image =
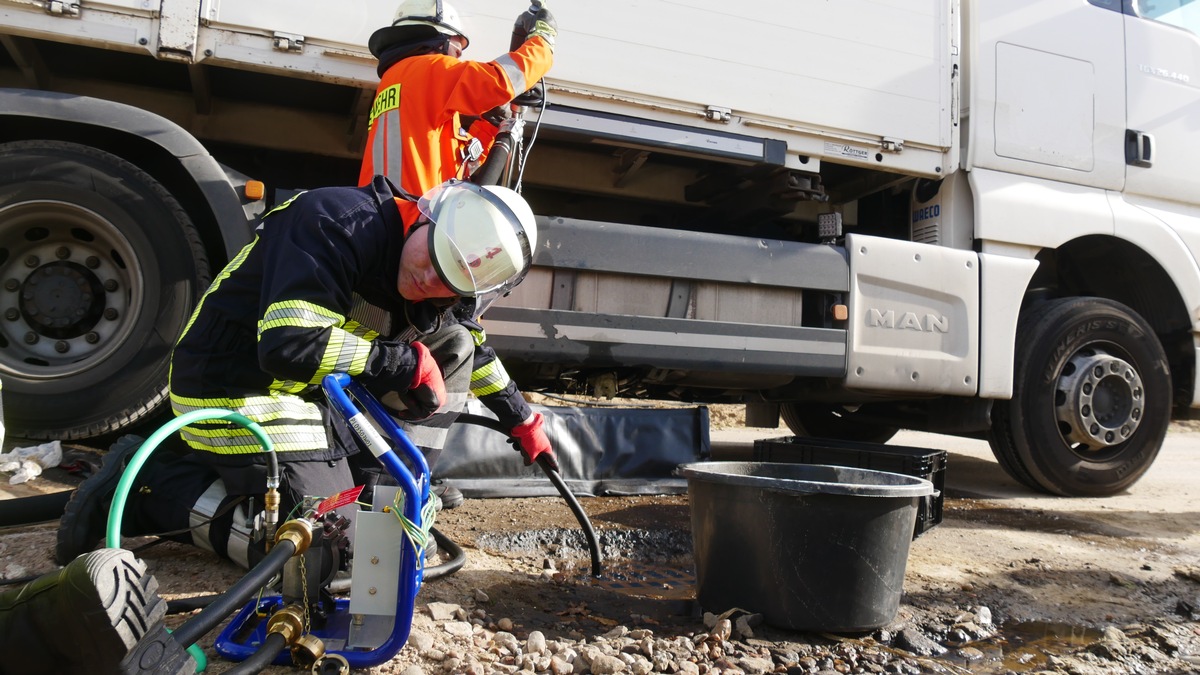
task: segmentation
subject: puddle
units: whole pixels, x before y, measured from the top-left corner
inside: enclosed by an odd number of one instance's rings
[[[1098,630],[1061,623],[1041,622],[1025,622],[1004,626],[1000,632],[1005,646],[1004,652],[1004,664],[1006,668],[1017,672],[1041,669],[1047,666],[1047,655],[1072,651],[1099,641],[1103,634]]]
[[[642,597],[658,600],[690,600],[695,598],[695,576],[693,570],[667,567],[657,564],[622,561],[615,564],[610,564],[605,567],[603,576],[597,580],[585,574],[579,578],[578,583],[586,583],[629,596]]]
[[[1005,624],[994,637],[965,645],[974,648],[983,654],[983,660],[970,661],[960,656],[953,650],[942,658],[959,665],[969,666],[970,672],[979,674],[1022,673],[1041,671],[1050,668],[1049,658],[1078,650],[1099,641],[1103,636],[1099,630],[1062,623],[1036,621]]]

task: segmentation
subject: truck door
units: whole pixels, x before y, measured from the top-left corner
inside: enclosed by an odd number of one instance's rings
[[[1127,168],[1126,193],[1195,204],[1200,197],[1200,0],[1133,0],[1134,15],[1125,17],[1127,61]]]

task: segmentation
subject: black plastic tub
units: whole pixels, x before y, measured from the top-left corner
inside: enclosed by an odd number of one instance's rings
[[[680,466],[680,473],[687,478],[699,603],[705,610],[718,613],[734,607],[761,614],[768,624],[785,629],[853,633],[873,630],[892,622],[898,609],[919,500],[935,491],[930,481],[901,474],[838,466],[752,462],[705,462]]]
[[[914,538],[940,524],[943,516],[944,488],[948,453],[944,450],[799,436],[790,436],[776,439],[760,439],[754,441],[753,461],[844,466],[897,473],[927,479],[933,484],[935,493],[919,499]]]

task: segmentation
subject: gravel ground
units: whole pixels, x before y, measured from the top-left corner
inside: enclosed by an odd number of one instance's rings
[[[1200,541],[1190,490],[1183,506],[1148,506],[1140,502],[1159,481],[1195,481],[1177,471],[1147,476],[1129,495],[1102,501],[1038,498],[998,478],[999,491],[982,493],[971,476],[997,467],[974,447],[951,455],[943,523],[912,542],[899,612],[889,625],[866,634],[801,633],[774,629],[753,613],[737,610],[715,617],[696,604],[690,533],[690,512],[687,496],[587,498],[581,501],[600,535],[605,553],[605,573],[599,580],[590,576],[587,553],[570,510],[557,498],[474,500],[439,515],[435,526],[466,551],[466,563],[457,573],[424,583],[414,608],[412,632],[405,647],[390,662],[366,672],[434,675],[441,673],[748,673],[1072,673],[1080,675],[1200,672]],[[219,592],[238,580],[241,570],[191,547],[167,543],[140,551],[169,599]],[[52,569],[53,523],[0,530],[0,566],[7,579]],[[76,479],[56,469],[28,484],[11,488],[8,497],[68,488]],[[201,644],[210,659],[208,672],[221,673],[233,666],[213,651],[214,630]],[[736,424],[737,413],[714,409],[713,428]],[[1179,425],[1170,435],[1200,446],[1200,433]],[[264,673],[300,672],[297,668],[273,666]],[[174,627],[188,618],[179,614],[168,621]]]

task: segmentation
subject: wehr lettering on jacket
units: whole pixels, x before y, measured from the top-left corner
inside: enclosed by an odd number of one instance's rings
[[[369,118],[369,126],[373,125],[377,117],[385,113],[399,108],[401,84],[397,84],[381,90],[376,97],[371,110]]]

